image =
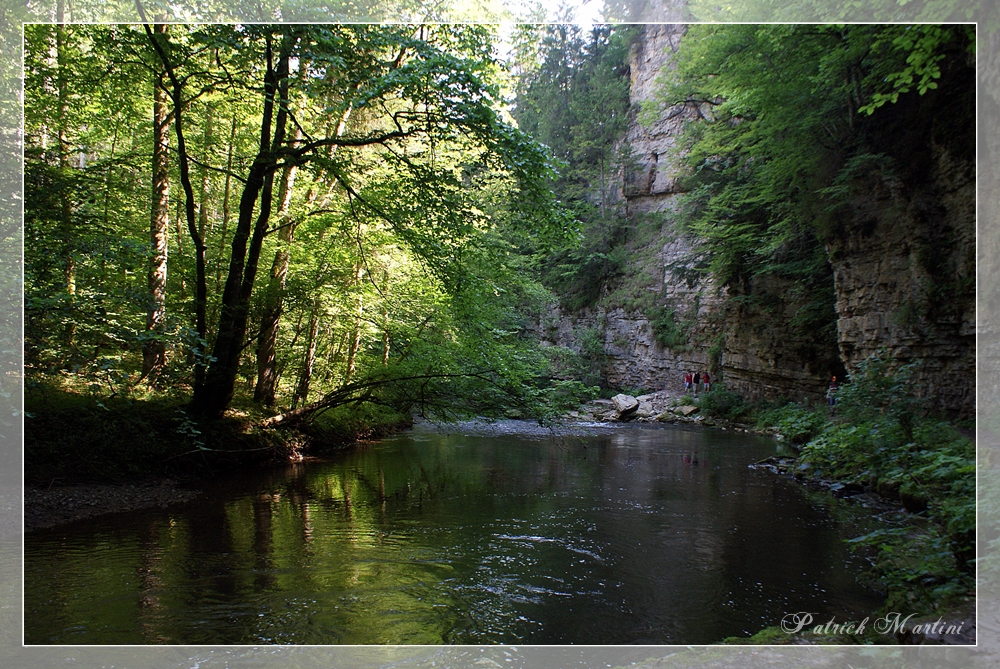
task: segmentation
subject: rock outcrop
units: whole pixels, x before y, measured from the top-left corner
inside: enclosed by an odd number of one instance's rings
[[[834,236],[826,244],[834,275],[839,353],[848,370],[875,353],[883,352],[901,364],[917,362],[912,378],[916,393],[931,399],[937,407],[960,417],[974,416],[976,371],[975,362],[975,249],[975,155],[972,123],[953,126],[950,114],[961,105],[960,92],[943,91],[934,95],[950,95],[953,101],[941,106],[936,118],[926,111],[936,100],[909,100],[885,109],[881,121],[886,133],[901,132],[903,127],[926,138],[920,145],[900,147],[889,140],[882,145],[892,160],[892,169],[873,168],[854,184],[853,197]]]
[[[891,174],[872,169],[858,180],[850,206],[838,214],[840,223],[827,238],[834,298],[828,327],[808,329],[795,326],[795,316],[804,303],[793,282],[770,278],[754,278],[747,292],[768,299],[765,318],[760,309],[749,309],[697,270],[696,241],[674,228],[672,218],[679,194],[678,169],[672,154],[685,123],[699,115],[698,109],[681,106],[662,109],[650,126],[633,119],[623,139],[633,159],[621,175],[618,204],[628,217],[657,216],[662,219],[662,233],[657,239],[655,278],[645,289],[679,321],[683,340],[664,347],[649,312],[632,312],[600,301],[596,307],[569,316],[553,306],[542,325],[543,340],[579,351],[583,332],[598,333],[604,348],[604,378],[611,387],[682,390],[685,371],[709,371],[727,387],[749,397],[820,401],[831,374],[842,378],[866,357],[883,351],[901,363],[924,360],[914,377],[919,393],[932,399],[938,409],[955,417],[973,416],[975,396],[975,165],[971,142],[960,132],[948,134],[944,120],[926,112],[936,101],[929,94],[916,103],[920,110],[901,104],[878,111],[885,118],[886,138],[872,149],[914,168]],[[631,99],[636,106],[654,99],[658,77],[668,76],[685,26],[664,24],[642,27],[630,55]],[[918,141],[894,142],[893,132],[914,135]],[[912,127],[914,114],[925,120],[920,128]],[[972,117],[960,121],[972,132]]]

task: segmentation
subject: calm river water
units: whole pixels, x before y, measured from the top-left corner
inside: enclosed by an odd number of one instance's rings
[[[423,427],[330,459],[216,481],[195,501],[165,509],[109,515],[25,535],[25,641],[30,644],[703,644],[777,624],[786,613],[810,610],[818,620],[856,620],[876,612],[882,601],[854,582],[864,565],[842,541],[871,529],[872,514],[811,492],[791,481],[746,466],[776,452],[774,440],[732,432],[675,426],[593,427],[585,434],[557,436],[535,427],[509,422],[491,426],[454,426],[450,434]]]

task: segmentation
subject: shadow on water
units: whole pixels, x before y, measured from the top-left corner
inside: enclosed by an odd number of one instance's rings
[[[854,581],[864,565],[850,554],[843,540],[867,531],[875,521],[863,508],[832,514],[833,499],[819,503],[793,482],[746,466],[776,452],[774,440],[749,435],[672,426],[596,428],[580,435],[508,428],[461,426],[447,432],[421,428],[328,460],[217,480],[195,501],[165,509],[106,516],[27,534],[25,550],[25,630],[28,644],[270,643],[353,644],[637,644],[710,643],[777,624],[786,613],[803,611],[844,620],[872,614],[882,602]]]

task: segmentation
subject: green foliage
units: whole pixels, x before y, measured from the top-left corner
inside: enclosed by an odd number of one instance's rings
[[[545,410],[542,417],[550,417],[561,416],[567,411],[575,408],[598,397],[600,389],[595,385],[589,385],[577,380],[555,380],[550,387],[543,389],[542,399]]]
[[[883,69],[891,69],[881,79],[881,89],[874,92],[869,103],[860,107],[859,111],[870,115],[881,106],[887,103],[896,103],[900,95],[915,89],[920,95],[938,87],[937,81],[942,75],[942,62],[949,56],[948,49],[958,42],[958,48],[966,48],[970,53],[974,52],[975,38],[975,28],[971,24],[955,29],[949,26],[931,25],[895,25],[884,30],[872,46],[873,55],[883,55],[886,62],[894,64]],[[894,55],[905,55],[905,66],[901,68],[895,61]]]
[[[725,342],[725,334],[720,334],[712,343],[707,351],[709,359],[709,367],[711,372],[717,375],[722,374],[722,358]]]
[[[828,420],[824,413],[812,408],[793,403],[789,403],[784,406],[762,412],[758,415],[757,425],[775,430],[781,437],[789,443],[795,445],[806,443],[822,432],[827,425]]]
[[[550,257],[544,272],[544,282],[559,295],[561,304],[572,313],[596,305],[606,285],[624,273],[626,267],[627,250],[614,242],[620,236],[616,231],[618,222],[600,220],[585,227],[578,245],[559,250]]]
[[[603,369],[606,357],[602,332],[596,328],[586,328],[576,333],[578,351],[567,347],[553,346],[543,349],[551,369],[552,381],[546,390],[551,396],[546,402],[555,405],[562,406],[566,403],[563,398],[570,394],[582,398],[576,404],[593,398],[589,396],[596,392],[603,383]]]
[[[629,105],[628,50],[632,32],[626,27],[594,26],[586,35],[575,25],[522,25],[517,40],[521,58],[514,115],[521,129],[550,148],[563,166],[557,177],[556,189],[562,199],[582,208],[589,199],[599,209],[604,205],[617,157],[613,152],[615,144],[625,130]],[[597,203],[591,199],[596,191]]]
[[[256,463],[284,455],[295,436],[256,429],[252,423],[260,416],[250,408],[240,408],[239,414],[211,424],[197,422],[186,411],[181,396],[169,397],[159,394],[150,398],[120,396],[95,398],[49,379],[29,383],[25,393],[25,480],[30,485],[68,484],[81,482],[134,483],[152,476],[168,475],[186,477],[208,474],[243,463]]]
[[[319,449],[342,448],[347,445],[361,440],[378,438],[396,432],[412,423],[411,414],[398,412],[392,408],[370,403],[364,403],[339,406],[319,414],[303,429]]]
[[[860,174],[870,175],[874,160],[884,174],[896,168],[893,160],[871,151],[871,145],[885,145],[874,110],[903,96],[933,92],[939,81],[970,96],[973,82],[968,55],[975,37],[968,26],[792,25],[699,25],[690,27],[678,51],[678,67],[663,84],[662,96],[643,111],[649,119],[676,105],[698,111],[699,121],[691,123],[678,157],[690,168],[680,209],[684,227],[701,240],[700,255],[708,261],[708,268],[734,298],[772,291],[781,299],[792,298],[798,309],[791,321],[799,330],[832,347],[834,340],[833,280],[824,244],[850,216],[842,208]],[[742,310],[757,314],[755,307],[742,303]],[[906,138],[896,136],[889,141],[905,144]],[[795,294],[785,295],[786,285],[793,285]],[[947,104],[943,97],[937,100],[938,109]]]
[[[540,412],[544,392],[552,391],[547,361],[523,335],[548,293],[530,277],[531,262],[524,249],[541,254],[575,236],[576,222],[554,201],[551,153],[511,124],[502,109],[502,67],[493,57],[494,28],[486,25],[207,24],[169,26],[166,54],[184,83],[182,126],[190,156],[198,230],[205,242],[209,309],[204,339],[191,329],[195,285],[193,245],[185,224],[177,163],[171,164],[166,322],[148,332],[152,129],[150,112],[160,61],[140,26],[28,26],[25,37],[26,109],[26,367],[32,378],[74,377],[66,386],[102,402],[118,397],[180,397],[190,391],[194,367],[218,362],[202,353],[217,343],[236,302],[222,304],[228,268],[236,267],[249,314],[239,349],[237,401],[254,385],[253,335],[279,297],[283,307],[274,354],[278,408],[324,396],[350,381],[395,379],[361,400],[400,412],[453,395],[467,399],[455,411],[497,413],[512,404],[529,404],[528,414]],[[260,247],[230,263],[243,183],[262,142],[263,85],[279,49],[293,49],[287,104],[294,117],[283,142],[263,158],[273,174],[271,222],[259,231]],[[168,365],[140,377],[142,346],[152,341],[164,343]],[[598,160],[600,137],[592,136],[585,160]],[[403,382],[413,376],[435,377],[435,382]],[[177,135],[171,134],[171,160],[176,161]],[[286,279],[275,276],[285,254]],[[185,440],[199,429],[185,424]],[[268,265],[273,276],[259,280]]]
[[[919,361],[902,366],[895,365],[887,353],[882,352],[859,363],[850,376],[851,383],[842,386],[837,392],[837,407],[839,412],[848,419],[858,423],[869,420],[876,414],[899,426],[906,441],[912,440],[914,425],[926,412],[925,404],[915,395],[912,379],[913,373],[920,363]]]
[[[992,32],[998,24],[996,6],[984,0],[871,0],[864,2],[829,3],[824,0],[804,0],[794,3],[776,3],[769,0],[737,0],[721,5],[711,0],[690,0],[687,6],[689,20],[698,22],[801,23],[813,24],[830,22],[877,23],[923,22],[928,23],[980,21],[981,30],[984,26]],[[626,0],[613,0],[612,6],[618,6]]]
[[[975,547],[976,487],[975,445],[953,425],[928,416],[921,401],[915,397],[911,381],[914,365],[897,367],[884,355],[864,360],[837,393],[837,418],[831,418],[826,410],[792,403],[776,407],[742,405],[743,415],[752,415],[759,428],[774,430],[790,444],[804,444],[800,456],[801,470],[810,477],[835,481],[834,488],[855,484],[899,501],[916,516],[899,527],[877,531],[851,541],[857,549],[870,555],[873,566],[871,586],[886,591],[888,609],[934,613],[935,609],[967,595],[974,588],[971,576]],[[714,390],[697,401],[704,413],[732,417],[712,406],[726,391]]]
[[[898,498],[909,510],[921,513],[933,521],[948,544],[951,568],[939,561],[916,569],[912,574],[936,564],[941,570],[923,572],[934,578],[935,587],[962,588],[962,583],[955,584],[953,570],[969,573],[975,551],[975,445],[953,426],[926,415],[909,382],[912,366],[893,370],[888,359],[875,357],[859,365],[849,384],[842,386],[838,394],[838,409],[847,421],[831,423],[802,449],[802,461],[810,466],[810,475],[861,484],[882,494]],[[889,580],[912,579],[896,567],[885,567]],[[898,552],[905,549],[897,547],[891,550]]]
[[[738,393],[724,388],[719,384],[715,384],[709,392],[700,392],[694,403],[698,406],[701,413],[708,416],[722,418],[728,420],[738,420],[747,415],[751,407]]]
[[[613,150],[626,129],[629,107],[628,47],[632,31],[625,27],[594,26],[588,35],[573,25],[522,26],[515,44],[520,71],[517,82],[517,97],[513,114],[521,129],[550,148],[559,165],[552,187],[561,201],[582,225],[581,232],[538,260],[544,282],[555,291],[564,307],[573,312],[596,305],[605,286],[625,272],[628,253],[620,244],[627,232],[626,223],[612,207],[614,178],[624,159]]]
[[[959,569],[949,538],[933,527],[904,526],[895,528],[879,530],[851,540],[854,550],[868,552],[871,556],[877,582],[869,584],[884,591],[886,595],[885,610],[931,613],[955,603],[974,592],[975,583],[970,575]]]
[[[588,386],[600,386],[602,379],[601,360],[566,347],[554,346],[545,349],[555,378],[574,380]]]
[[[678,323],[675,314],[674,309],[663,305],[652,308],[647,313],[655,340],[666,348],[675,349],[680,349],[689,345],[688,329],[690,323]]]

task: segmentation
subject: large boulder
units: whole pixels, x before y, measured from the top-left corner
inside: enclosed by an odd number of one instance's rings
[[[676,408],[674,411],[686,417],[690,415],[699,411],[698,407],[691,405],[684,405]]]
[[[612,397],[612,401],[620,419],[628,417],[635,413],[639,407],[639,401],[633,396],[623,394],[619,394]]]
[[[639,405],[635,412],[635,416],[639,418],[647,418],[656,414],[651,403],[647,401],[639,401]]]

